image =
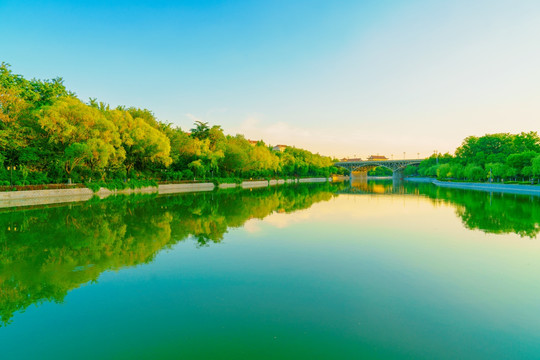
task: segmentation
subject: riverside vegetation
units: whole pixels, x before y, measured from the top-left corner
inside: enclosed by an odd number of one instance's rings
[[[506,133],[490,134],[480,137],[471,136],[466,138],[460,147],[456,149],[454,156],[447,154],[435,154],[425,160],[417,167],[409,167],[405,169],[405,176],[421,176],[436,177],[441,180],[453,179],[480,182],[486,181],[512,183],[538,183],[540,179],[540,138],[536,132],[523,132],[519,134],[510,134]]]
[[[500,133],[484,135],[480,137],[472,136],[466,138],[461,146],[457,148],[454,155],[436,153],[424,160],[417,166],[408,166],[404,172],[404,176],[413,176],[432,177],[441,180],[454,180],[478,182],[490,181],[495,182],[532,184],[540,182],[540,138],[536,132],[523,132],[519,134]],[[372,176],[392,176],[392,170],[382,167],[377,167],[367,173]]]
[[[118,184],[127,179],[139,180],[166,181],[176,181],[202,179],[238,182],[240,178],[253,178],[325,176],[338,171],[330,158],[289,146],[282,152],[275,151],[262,141],[251,142],[241,135],[226,135],[219,126],[197,121],[194,128],[187,132],[166,122],[160,121],[147,109],[120,106],[115,109],[93,98],[86,104],[65,88],[61,77],[50,80],[25,79],[22,75],[13,74],[8,64],[2,63],[0,67],[0,185],[29,185],[73,182],[78,183],[90,183],[98,181]]]
[[[7,64],[1,63],[0,68],[0,190],[14,190],[23,185],[64,184],[68,182],[83,183],[93,189],[99,186],[111,188],[136,187],[154,185],[158,181],[178,181],[211,179],[214,183],[227,182],[237,183],[246,178],[324,176],[345,171],[333,166],[333,159],[289,146],[283,151],[274,151],[262,141],[251,142],[241,135],[225,135],[221,127],[197,121],[194,128],[187,132],[169,123],[160,121],[147,109],[120,106],[113,109],[93,98],[86,104],[65,88],[61,77],[50,80],[29,80],[12,72]],[[538,183],[540,179],[540,139],[536,131],[517,134],[501,133],[467,137],[454,154],[434,154],[416,167],[405,168],[405,176],[426,176],[446,180],[489,181],[512,183]],[[391,175],[391,171],[381,166],[370,171],[369,175],[380,176]]]

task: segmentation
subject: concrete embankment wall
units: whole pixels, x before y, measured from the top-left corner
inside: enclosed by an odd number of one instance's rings
[[[432,183],[437,186],[441,187],[450,188],[474,190],[481,191],[506,193],[530,195],[536,195],[540,196],[540,185],[522,185],[512,184],[490,183],[481,183],[459,182],[451,182],[441,181],[431,178],[406,178],[405,181],[428,183]]]
[[[435,179],[427,177],[409,177],[404,179],[405,181],[414,182],[429,183],[433,183],[434,180],[435,182]]]
[[[167,184],[159,185],[157,189],[158,194],[166,194],[186,192],[212,191],[215,186],[213,183],[193,183],[189,184]],[[154,189],[156,188],[151,188]]]
[[[524,185],[504,184],[482,183],[474,183],[452,182],[446,182],[434,180],[433,183],[434,184],[441,187],[454,188],[475,190],[491,192],[500,192],[518,194],[531,195],[535,195],[540,196],[540,186],[536,185]]]
[[[95,196],[102,198],[118,194],[147,193],[170,194],[176,193],[191,192],[212,191],[215,186],[213,183],[189,183],[185,184],[163,184],[156,187],[149,187],[134,189],[111,190],[104,188],[95,193],[91,190],[87,188],[44,190],[14,191],[10,192],[0,192],[0,208],[4,208],[53,204],[86,201]],[[220,184],[218,188],[233,188],[239,186],[246,188],[264,187],[288,183],[294,183],[298,181],[294,179],[284,180],[259,181],[244,181],[241,185],[233,184]],[[323,178],[312,178],[308,179],[300,179],[300,182],[325,182],[329,179]]]

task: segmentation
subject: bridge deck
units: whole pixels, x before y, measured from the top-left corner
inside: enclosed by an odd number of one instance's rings
[[[410,165],[417,165],[425,159],[402,159],[400,160],[394,160],[372,161],[353,161],[337,162],[333,165],[345,168],[352,172],[353,171],[358,171],[364,168],[377,167],[381,166],[386,167],[394,171],[399,171]]]

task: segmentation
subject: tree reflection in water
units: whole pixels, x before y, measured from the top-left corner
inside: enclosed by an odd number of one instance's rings
[[[456,206],[456,212],[467,228],[481,230],[488,233],[516,233],[523,237],[535,238],[540,230],[540,197],[490,193],[477,191],[440,188],[430,184],[384,181],[356,184],[306,184],[247,190],[234,190],[166,196],[141,195],[121,196],[63,206],[52,206],[0,212],[0,326],[8,324],[16,311],[24,311],[28,306],[48,301],[61,302],[69,291],[89,282],[96,282],[102,272],[151,262],[159,252],[189,238],[194,239],[199,247],[219,242],[230,227],[241,227],[248,220],[254,218],[262,219],[274,212],[292,212],[310,207],[314,203],[328,200],[340,193],[371,194],[370,196],[409,195],[428,197],[434,204],[445,203]]]
[[[497,193],[492,193],[480,191],[447,188],[439,187],[429,183],[402,182],[394,183],[390,180],[382,181],[364,181],[352,182],[348,188],[339,192],[344,193],[367,194],[382,194],[419,195],[429,198],[435,203],[447,203],[456,207],[456,213],[462,220],[464,225],[469,229],[477,229],[489,233],[501,234],[506,233],[514,233],[524,237],[535,238],[540,231],[540,196]]]
[[[121,196],[63,206],[55,206],[0,212],[0,326],[8,324],[16,311],[22,311],[32,304],[39,304],[47,301],[62,302],[69,291],[89,282],[96,282],[102,272],[151,262],[160,251],[188,238],[193,237],[199,246],[220,242],[229,227],[240,227],[248,220],[254,218],[261,219],[276,211],[283,212],[292,212],[310,207],[314,203],[331,199],[342,184],[303,184],[257,189],[251,191],[233,190],[158,197],[151,195]]]

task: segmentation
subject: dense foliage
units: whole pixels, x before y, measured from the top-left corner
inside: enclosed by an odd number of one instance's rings
[[[210,126],[206,123],[196,121],[195,128],[188,132],[164,122],[158,121],[150,110],[131,107],[118,107],[114,109],[93,99],[86,104],[66,89],[61,78],[50,80],[28,80],[12,72],[7,64],[1,63],[0,68],[0,185],[14,185],[64,183],[70,179],[76,182],[138,178],[175,181],[221,177],[252,178],[313,176],[327,175],[336,171],[330,158],[292,147],[288,147],[282,152],[274,151],[262,141],[255,144],[240,136],[225,135],[220,126]]]
[[[447,154],[435,154],[421,163],[418,168],[410,167],[405,170],[406,175],[415,175],[435,177],[442,179],[452,179],[474,181],[517,182],[538,183],[540,176],[540,138],[536,132],[523,133],[517,134],[500,133],[496,134],[490,134],[480,137],[471,136],[466,138],[460,147],[456,149],[454,156]]]

